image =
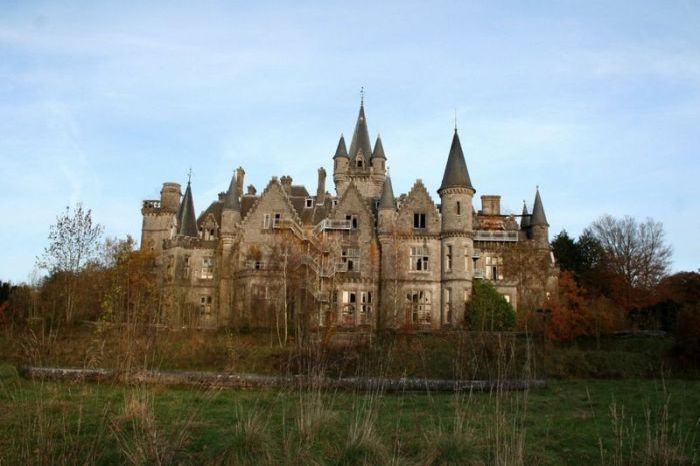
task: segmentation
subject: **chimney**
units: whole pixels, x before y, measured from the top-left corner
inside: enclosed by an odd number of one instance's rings
[[[236,170],[236,183],[237,187],[236,188],[237,193],[236,193],[239,198],[242,196],[243,184],[244,180],[245,172],[243,168],[239,166]]]
[[[500,215],[500,201],[501,197],[498,195],[481,195],[482,207],[482,213],[485,215]]]
[[[257,191],[254,185],[253,186],[252,184],[247,187],[247,195],[254,196],[255,196]]]
[[[318,183],[316,197],[316,204],[321,205],[325,204],[325,197],[326,189],[325,185],[326,181],[326,170],[322,167],[318,169]]]
[[[290,195],[291,193],[292,177],[285,175],[280,178],[280,180],[282,187],[287,194]]]
[[[178,209],[180,204],[181,191],[180,190],[181,186],[179,183],[171,182],[164,182],[160,193],[161,201],[161,208],[175,213]]]

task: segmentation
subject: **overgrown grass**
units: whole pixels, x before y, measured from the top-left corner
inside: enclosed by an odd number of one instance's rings
[[[151,386],[145,387],[37,382],[20,379],[12,366],[0,366],[0,456],[2,464],[74,464],[78,463],[127,464],[585,464],[694,464],[699,459],[700,382],[677,380],[615,380],[555,381],[547,389],[529,392],[502,392],[443,394],[419,393],[402,394],[325,392],[315,389],[244,391]]]

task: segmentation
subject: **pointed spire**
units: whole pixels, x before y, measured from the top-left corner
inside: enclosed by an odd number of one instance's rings
[[[381,138],[379,134],[375,143],[374,150],[372,154],[372,159],[376,158],[379,159],[386,159]]]
[[[384,185],[382,193],[379,204],[379,209],[396,209],[396,204],[392,184],[390,176],[387,176]]]
[[[349,157],[354,160],[361,150],[364,155],[365,160],[369,160],[372,154],[371,144],[364,111],[364,105],[362,101],[360,108],[349,151]]]
[[[527,208],[526,203],[527,202],[523,201],[523,206],[521,220],[520,225],[521,229],[525,229],[529,227],[530,225],[530,215]]]
[[[236,173],[234,172],[227,192],[224,200],[223,207],[225,209],[240,211],[240,202],[238,196],[238,190]]]
[[[178,234],[185,236],[197,237],[198,233],[196,223],[196,219],[191,189],[191,184],[189,180],[187,186],[179,211],[179,219]]]
[[[455,130],[441,186],[438,191],[439,192],[444,189],[452,187],[458,187],[467,188],[474,190],[470,179],[461,145],[457,131]]]
[[[348,158],[348,154],[343,134],[341,132],[341,136],[334,156],[333,159],[344,157],[344,158]]]
[[[530,226],[535,226],[540,225],[549,226],[545,214],[539,191],[539,187],[537,187],[535,199],[533,206],[532,214],[530,218]]]

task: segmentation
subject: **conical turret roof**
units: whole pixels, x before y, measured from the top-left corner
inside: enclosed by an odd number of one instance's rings
[[[341,133],[341,136],[334,156],[333,159],[344,157],[344,158],[348,158],[348,154],[345,142],[344,137]]]
[[[224,200],[223,207],[224,209],[240,211],[240,202],[238,197],[238,193],[236,175],[234,171],[227,193]]]
[[[525,201],[523,201],[523,206],[521,219],[520,226],[523,229],[528,228],[530,224],[530,215],[527,208]]]
[[[382,141],[380,136],[378,135],[377,139],[375,143],[374,150],[372,154],[372,159],[376,158],[379,159],[386,159],[385,153],[383,147]]]
[[[530,226],[534,226],[539,225],[549,226],[545,214],[538,187],[536,193],[532,214],[530,220]]]
[[[391,179],[390,176],[387,176],[384,184],[382,193],[379,204],[379,209],[395,209],[396,206]]]
[[[455,130],[441,186],[438,191],[448,188],[455,187],[468,188],[474,190],[470,179],[461,145],[456,128]]]
[[[180,209],[180,215],[178,229],[178,234],[185,236],[197,237],[198,233],[196,223],[196,219],[190,182],[188,181],[187,188],[183,197]]]
[[[358,153],[361,151],[367,161],[372,155],[372,150],[366,120],[363,102],[361,105],[348,154],[351,160],[356,159]]]

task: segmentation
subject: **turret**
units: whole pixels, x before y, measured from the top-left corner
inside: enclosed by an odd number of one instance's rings
[[[371,162],[371,166],[374,173],[384,174],[386,170],[386,158],[381,138],[378,134],[372,155]]]
[[[456,128],[453,138],[441,185],[438,191],[442,205],[442,233],[455,232],[467,232],[472,230],[472,199],[475,192],[470,179],[458,134]]]
[[[341,134],[335,154],[333,158],[334,162],[334,180],[337,195],[341,195],[348,183],[348,179],[347,175],[349,166],[349,159],[344,138],[345,137]]]
[[[222,235],[230,235],[234,233],[236,225],[240,224],[241,218],[241,212],[239,196],[241,189],[238,183],[239,178],[242,182],[242,177],[238,175],[239,173],[237,169],[237,173],[233,175],[228,189],[224,198],[222,213],[222,222],[221,229]]]
[[[527,206],[525,201],[523,201],[523,206],[520,224],[520,229],[524,230],[528,229],[530,225],[530,215],[528,211]]]
[[[542,247],[549,247],[548,230],[549,225],[547,221],[540,194],[539,187],[537,187],[535,199],[533,205],[532,215],[530,217],[529,226],[531,230],[531,237]]]
[[[441,233],[442,266],[441,281],[442,291],[441,326],[459,325],[464,319],[465,299],[471,295],[473,271],[472,262],[459,259],[472,257],[473,251],[472,226],[473,207],[472,200],[475,192],[470,179],[456,127],[454,134],[441,185],[438,191],[441,199],[442,226]]]
[[[193,237],[198,237],[198,232],[196,222],[196,218],[190,181],[188,181],[187,187],[181,203],[178,215],[178,235]]]
[[[396,205],[391,178],[387,175],[383,188],[382,194],[378,206],[378,228],[380,232],[384,232],[389,231],[391,226],[393,225],[395,221]]]
[[[142,213],[143,217],[141,241],[141,249],[145,251],[161,251],[162,249],[164,240],[171,239],[175,234],[177,230],[177,215],[179,208],[181,192],[179,183],[169,182],[165,182],[162,186],[159,200],[147,200],[143,201]]]

